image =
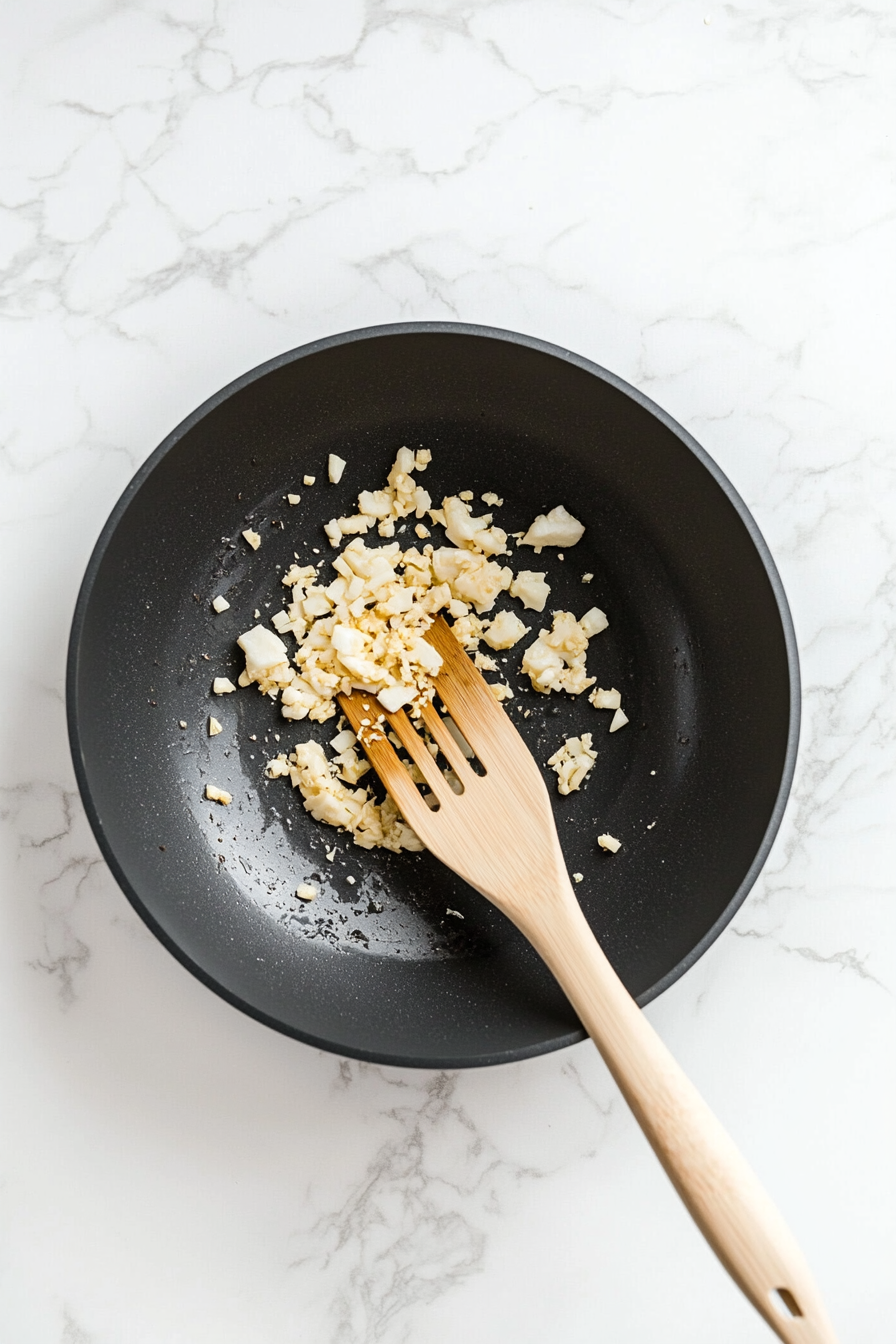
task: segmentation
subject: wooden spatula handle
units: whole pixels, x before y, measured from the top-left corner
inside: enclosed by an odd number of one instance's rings
[[[836,1338],[805,1259],[783,1220],[728,1134],[692,1085],[619,980],[595,938],[570,888],[555,899],[533,901],[523,931],[551,969],[602,1055],[652,1147],[707,1241],[737,1284],[785,1344],[836,1344]]]

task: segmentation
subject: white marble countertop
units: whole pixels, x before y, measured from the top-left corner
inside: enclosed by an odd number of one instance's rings
[[[104,519],[137,466],[183,416],[228,380],[276,353],[322,335],[385,321],[451,317],[529,332],[575,349],[644,389],[699,439],[743,494],[772,548],[793,607],[806,689],[795,792],[764,874],[728,931],[648,1013],[773,1192],[808,1255],[844,1344],[885,1342],[894,1330],[894,930],[893,569],[896,553],[892,91],[896,51],[892,7],[672,0],[369,1],[227,0],[37,0],[4,7],[0,25],[3,131],[0,153],[0,538],[3,548],[0,1006],[3,1134],[0,1198],[7,1238],[0,1284],[0,1338],[14,1344],[445,1344],[488,1339],[496,1344],[758,1344],[772,1336],[720,1270],[681,1208],[590,1044],[522,1064],[450,1075],[346,1063],[271,1032],[205,991],[145,930],[102,863],[77,796],[65,735],[62,664],[80,576]]]

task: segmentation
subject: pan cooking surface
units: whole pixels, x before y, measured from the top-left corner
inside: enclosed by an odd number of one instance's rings
[[[294,351],[247,375],[206,403],[164,442],[124,493],[98,543],[79,598],[70,647],[68,701],[74,763],[93,828],[126,895],[175,955],[228,1000],[278,1029],[342,1053],[396,1063],[446,1067],[490,1063],[552,1050],[582,1037],[580,1026],[548,973],[511,924],[429,855],[365,850],[309,818],[287,780],[264,778],[266,760],[311,736],[326,744],[336,725],[288,722],[255,686],[221,698],[210,695],[213,676],[239,677],[238,634],[283,606],[279,576],[296,556],[332,577],[324,520],[354,511],[357,492],[380,487],[400,445],[428,447],[434,458],[421,480],[437,504],[445,493],[494,491],[505,500],[495,519],[508,533],[527,527],[535,515],[562,502],[587,525],[584,538],[567,552],[514,550],[511,567],[547,570],[552,589],[547,613],[521,612],[534,633],[498,657],[515,696],[509,711],[540,764],[570,735],[591,730],[599,758],[583,790],[563,799],[547,769],[561,843],[589,921],[627,986],[644,1003],[681,974],[727,922],[748,891],[774,836],[792,773],[797,731],[798,675],[789,615],[773,565],[749,514],[719,471],[681,429],[632,389],[591,364],[528,338],[453,324],[416,324],[348,334]],[[607,612],[611,627],[590,643],[589,673],[620,690],[630,724],[614,735],[584,697],[536,696],[517,669],[524,646],[561,607],[581,615],[593,604]],[[327,482],[326,458],[334,450],[349,463],[338,487]],[[233,793],[230,808],[204,800],[206,782]],[[597,835],[607,830],[623,842],[613,857],[597,848]],[[320,889],[307,905],[293,895],[303,881]],[[248,526],[263,537],[256,553],[240,537]],[[220,592],[232,606],[219,616],[209,606]],[[208,714],[222,721],[223,733],[207,737]]]

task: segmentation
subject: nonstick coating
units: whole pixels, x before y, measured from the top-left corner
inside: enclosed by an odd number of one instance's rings
[[[498,522],[510,533],[561,501],[588,526],[584,537],[564,558],[524,549],[510,557],[513,568],[549,569],[550,609],[605,609],[611,627],[590,645],[589,668],[603,687],[618,687],[631,723],[614,735],[585,697],[535,696],[516,672],[521,646],[507,656],[514,720],[542,764],[571,732],[592,731],[599,759],[583,791],[562,799],[548,770],[560,839],[588,920],[627,987],[643,1005],[684,972],[727,923],[753,883],[776,831],[792,776],[798,728],[798,670],[791,622],[778,576],[754,521],[722,473],[684,431],[636,390],[582,358],[528,337],[479,327],[437,323],[390,326],[344,334],[290,352],[247,374],[209,400],[166,439],[128,486],[97,543],[79,598],[69,651],[68,708],[73,757],[87,811],[103,852],[125,893],[154,932],[187,967],[231,1003],[281,1031],[348,1056],[406,1065],[454,1067],[496,1063],[560,1048],[583,1037],[577,1019],[544,966],[509,922],[429,855],[367,852],[309,819],[287,781],[264,778],[266,759],[312,735],[325,743],[335,724],[288,723],[255,688],[213,698],[212,677],[240,673],[236,635],[283,605],[278,574],[297,552],[304,562],[332,557],[321,523],[353,508],[358,489],[379,488],[399,446],[427,446],[434,455],[423,482],[436,501],[463,488],[503,496]],[[327,483],[326,458],[334,450],[349,462],[339,487]],[[203,801],[206,781],[232,791],[227,809]],[[310,906],[294,899],[302,880],[321,888]],[[613,857],[596,847],[602,831],[623,841]],[[250,524],[263,536],[255,553],[240,538]],[[219,737],[206,735],[210,711],[225,724]],[[209,606],[218,592],[232,604],[220,617]],[[535,629],[548,618],[526,612]]]

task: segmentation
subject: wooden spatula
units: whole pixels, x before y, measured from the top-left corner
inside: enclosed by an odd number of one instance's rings
[[[511,919],[544,959],[597,1046],[652,1147],[707,1241],[738,1285],[784,1344],[836,1344],[835,1335],[803,1254],[751,1169],[627,992],[594,937],[574,895],[561,852],[548,793],[537,764],[512,723],[442,618],[438,618],[426,635],[444,659],[435,690],[486,773],[478,775],[432,703],[423,710],[422,722],[464,788],[455,794],[404,710],[386,715],[375,697],[358,692],[338,699],[372,765],[404,816],[430,851]],[[435,810],[425,800],[385,734],[391,727],[437,800]]]

